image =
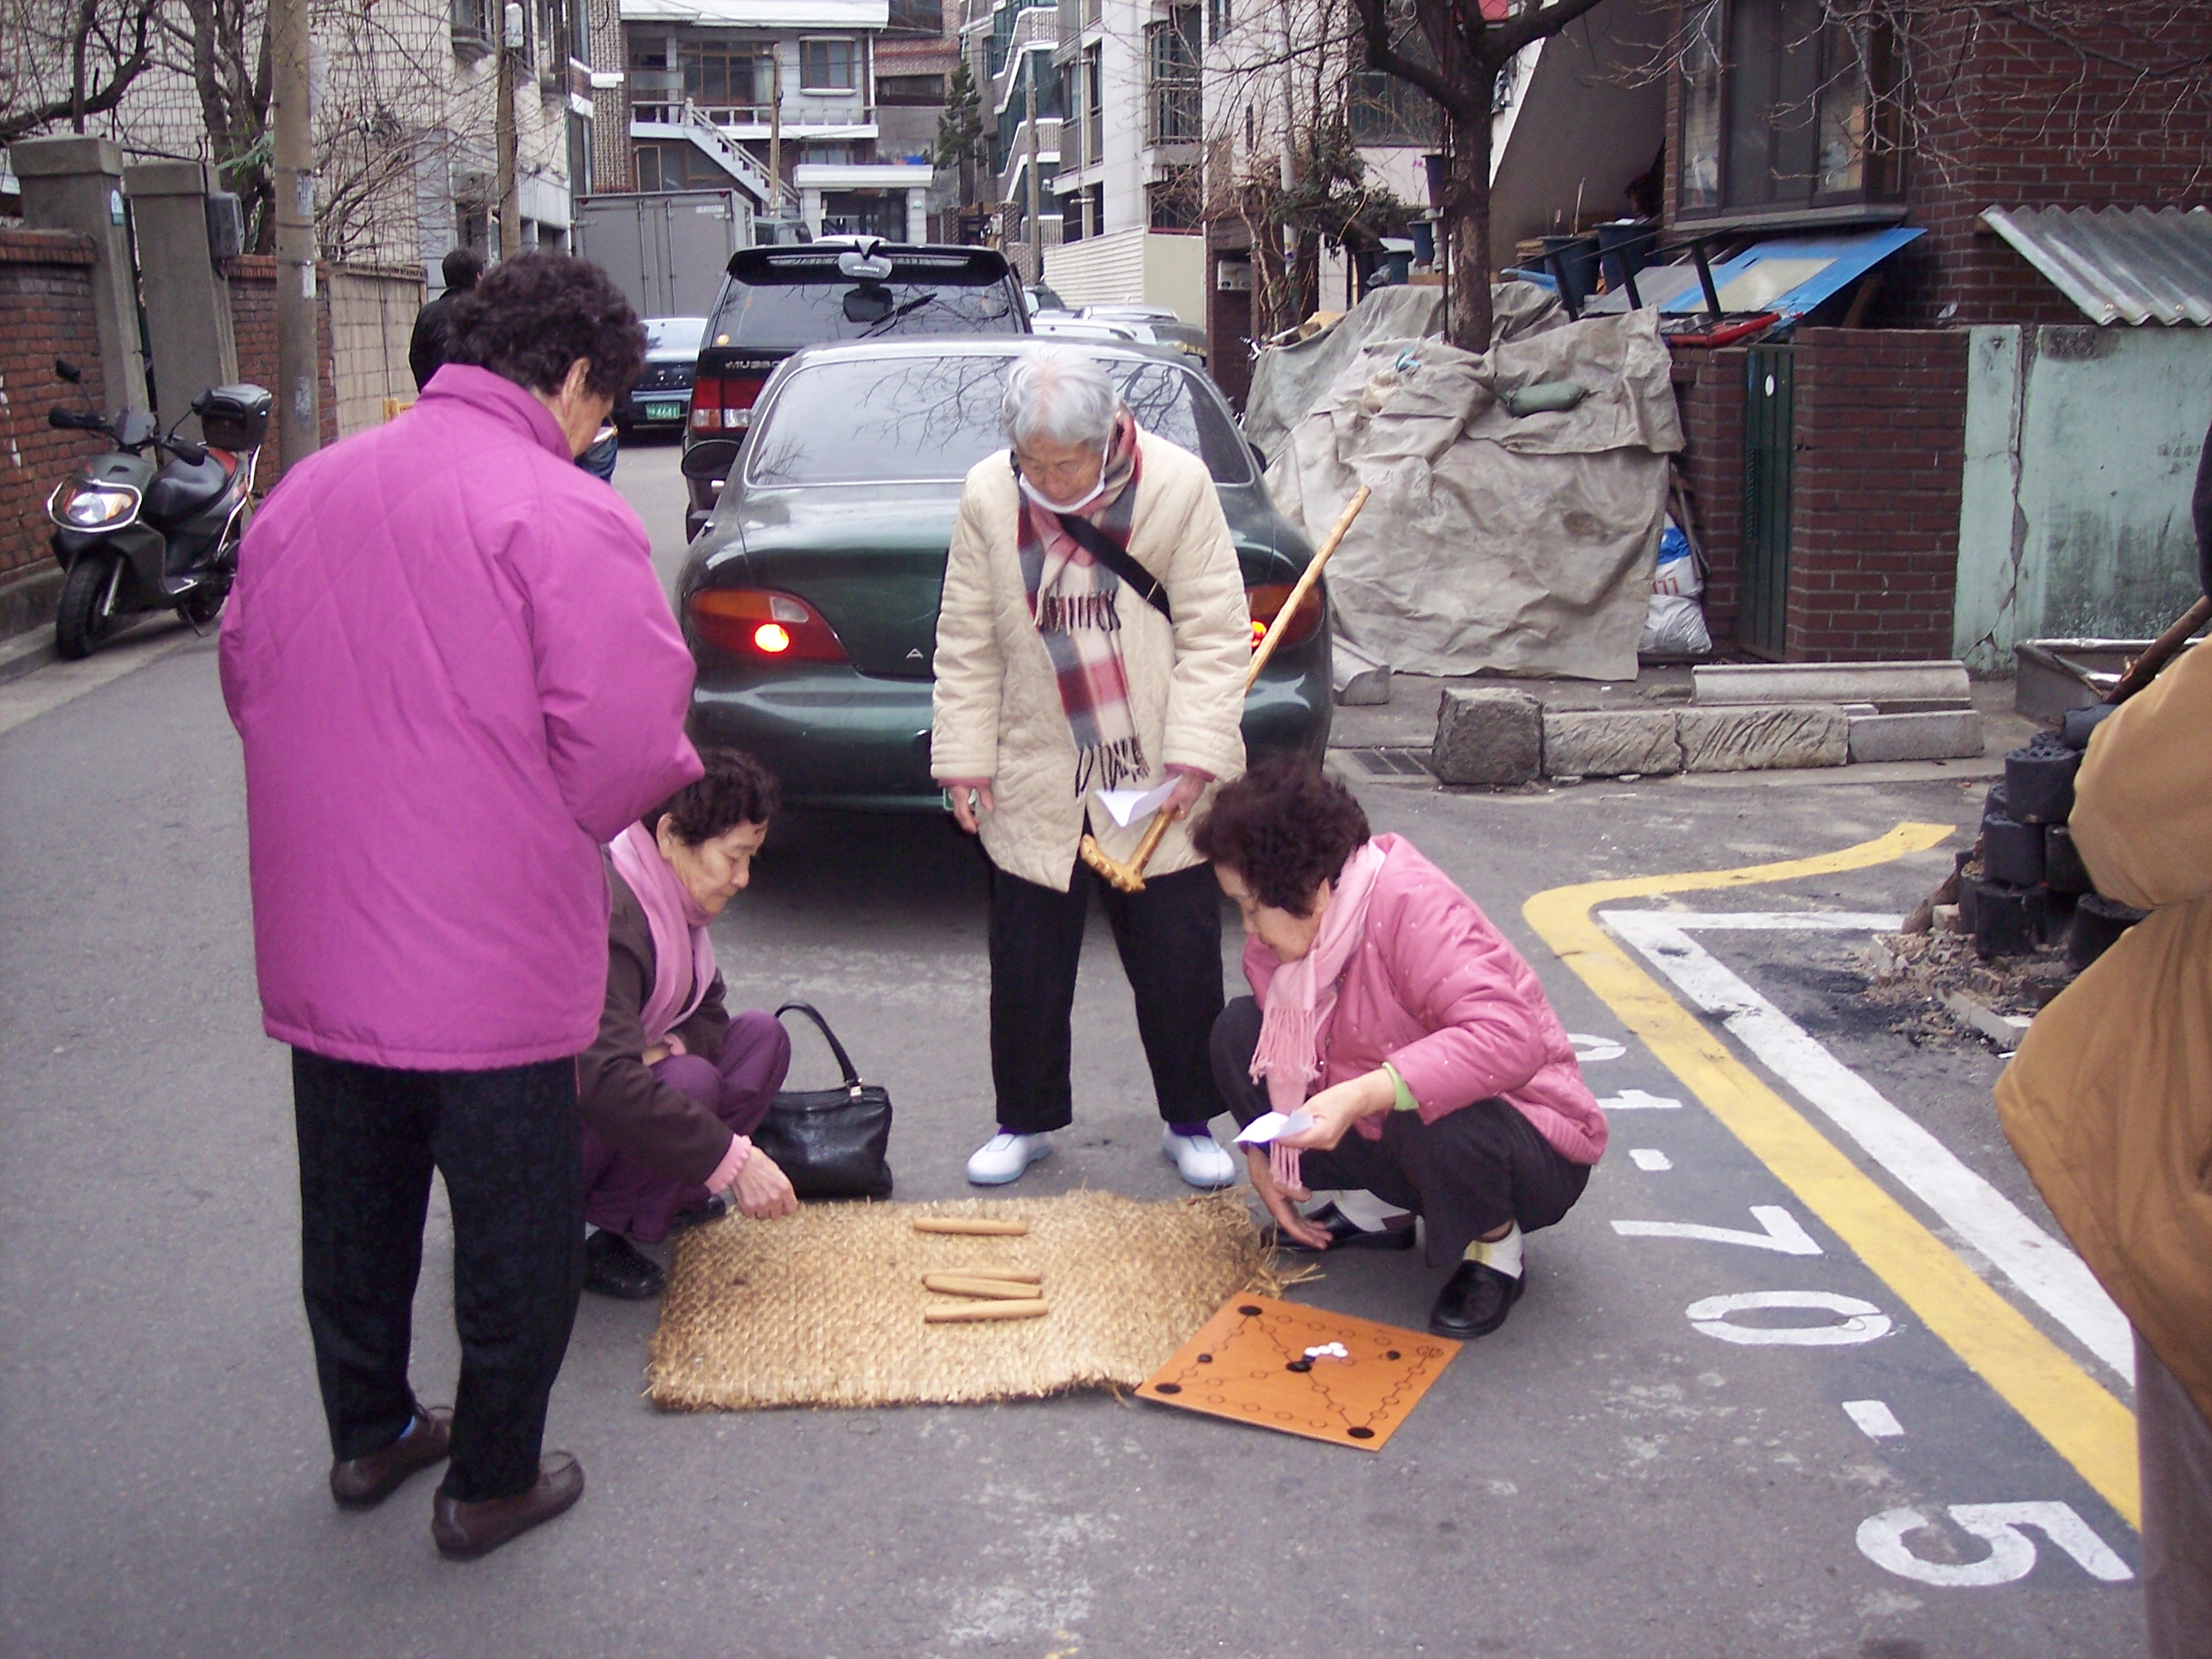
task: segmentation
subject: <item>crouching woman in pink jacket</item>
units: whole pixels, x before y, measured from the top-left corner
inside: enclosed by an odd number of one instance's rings
[[[1468,897],[1402,837],[1373,837],[1357,799],[1304,760],[1273,758],[1223,789],[1195,833],[1196,846],[1242,913],[1247,939],[1243,963],[1255,996],[1231,1002],[1212,1029],[1212,1062],[1220,1089],[1240,1122],[1303,1110],[1313,1121],[1248,1152],[1253,1182],[1289,1245],[1411,1249],[1413,1214],[1424,1219],[1429,1265],[1456,1265],[1430,1312],[1431,1331],[1463,1340],[1496,1330],[1526,1287],[1522,1235],[1558,1223],[1578,1199],[1607,1142],[1607,1123],[1578,1072],[1571,1043],[1531,969]],[[1335,1193],[1310,1213],[1297,1208],[1322,1188]]]

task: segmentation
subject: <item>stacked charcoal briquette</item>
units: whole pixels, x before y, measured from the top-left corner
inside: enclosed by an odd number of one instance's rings
[[[2064,947],[2067,962],[2077,971],[2087,967],[2143,914],[2096,892],[2068,829],[2075,775],[2092,731],[2112,708],[2102,704],[2066,711],[2060,731],[2045,733],[2006,757],[2006,780],[1990,789],[1980,832],[1983,877],[1961,891],[1961,925],[1972,932],[1978,953],[1988,959],[2030,954],[2039,946]]]

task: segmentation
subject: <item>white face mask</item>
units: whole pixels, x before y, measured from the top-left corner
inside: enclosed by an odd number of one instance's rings
[[[1027,477],[1017,471],[1018,484],[1022,492],[1034,503],[1047,510],[1066,515],[1080,513],[1098,499],[1107,489],[1106,475],[1114,438],[1110,434],[1102,448],[1097,481],[1087,493],[1072,504],[1054,501],[1032,484]]]

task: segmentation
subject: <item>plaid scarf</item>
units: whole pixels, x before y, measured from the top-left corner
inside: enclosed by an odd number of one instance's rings
[[[1148,772],[1129,705],[1128,684],[1120,644],[1121,581],[1066,534],[1059,517],[1019,493],[1019,558],[1030,610],[1054,668],[1062,705],[1079,752],[1076,795],[1144,781]],[[1139,466],[1138,428],[1126,410],[1119,416],[1104,469],[1104,491],[1083,515],[1125,551],[1129,539]]]

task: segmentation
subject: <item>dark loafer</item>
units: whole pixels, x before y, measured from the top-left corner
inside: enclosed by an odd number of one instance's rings
[[[541,1458],[539,1480],[529,1490],[511,1497],[464,1503],[441,1492],[434,1501],[432,1532],[438,1550],[451,1559],[473,1559],[488,1553],[528,1530],[567,1511],[583,1493],[584,1480],[580,1464],[570,1454],[556,1451]]]
[[[1506,1275],[1480,1262],[1463,1261],[1439,1293],[1430,1312],[1429,1329],[1436,1334],[1463,1341],[1489,1334],[1504,1323],[1510,1309],[1525,1291],[1525,1278]]]
[[[619,1234],[602,1230],[589,1237],[584,1246],[583,1289],[601,1295],[628,1300],[650,1299],[661,1294],[665,1284],[664,1270]]]
[[[418,1408],[411,1431],[374,1454],[333,1462],[329,1479],[333,1497],[343,1508],[365,1509],[380,1503],[416,1471],[447,1458],[449,1451],[451,1411],[445,1407]]]
[[[1382,1230],[1370,1231],[1358,1226],[1331,1203],[1305,1218],[1322,1228],[1329,1235],[1331,1250],[1359,1249],[1397,1252],[1413,1249],[1416,1240],[1413,1218],[1407,1215],[1401,1223],[1388,1223]],[[1279,1232],[1276,1241],[1281,1249],[1293,1252],[1311,1253],[1313,1248]]]

